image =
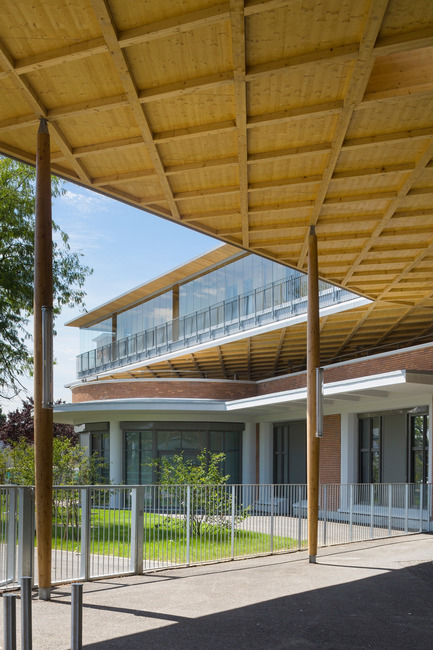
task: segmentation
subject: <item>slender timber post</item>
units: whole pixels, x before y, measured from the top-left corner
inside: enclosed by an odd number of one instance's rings
[[[53,411],[43,403],[43,378],[44,374],[42,312],[42,308],[53,309],[52,244],[50,144],[50,139],[46,119],[41,119],[37,137],[36,180],[35,258],[34,267],[34,431],[35,453],[35,495],[39,599],[49,600],[51,588],[52,482],[53,427]]]
[[[317,422],[316,415],[316,369],[319,365],[320,359],[319,299],[318,282],[318,265],[317,238],[314,227],[310,227],[308,244],[308,304],[307,327],[307,490],[308,512],[308,533],[309,563],[316,563],[318,530],[319,478],[320,438],[316,437]]]

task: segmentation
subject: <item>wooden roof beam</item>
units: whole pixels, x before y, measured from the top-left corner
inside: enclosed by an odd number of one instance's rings
[[[155,144],[149,123],[139,100],[135,83],[131,75],[125,54],[120,47],[117,35],[117,30],[113,21],[107,0],[90,0],[100,25],[103,36],[108,46],[113,63],[128,97],[130,107],[142,136],[159,179],[160,184],[174,219],[179,219],[180,215],[168,180],[165,175],[164,168]]]
[[[334,136],[331,150],[321,185],[318,191],[310,221],[310,226],[315,226],[319,219],[322,206],[325,200],[329,185],[332,178],[355,106],[361,102],[374,64],[373,50],[388,4],[388,0],[372,0],[359,47],[358,55],[353,68],[345,99],[345,106],[340,114]],[[299,268],[303,268],[306,262],[308,247],[308,232],[307,232],[299,259]]]
[[[365,258],[370,249],[378,242],[383,231],[397,210],[401,202],[409,193],[413,185],[417,182],[432,158],[433,154],[433,136],[417,162],[414,169],[407,178],[401,187],[400,187],[396,196],[390,203],[381,219],[375,228],[369,239],[365,244],[343,280],[342,284],[345,285],[349,282],[355,272]],[[421,254],[420,252],[417,257]]]
[[[29,82],[25,79],[16,74],[14,67],[14,61],[4,44],[0,41],[0,62],[9,74],[20,91],[24,99],[33,111],[38,120],[41,117],[48,119],[48,113],[46,108]],[[79,180],[89,183],[90,177],[84,166],[78,161],[74,159],[71,152],[71,148],[60,128],[56,124],[51,124],[51,134],[53,139],[62,152],[64,156],[70,163],[76,173]]]

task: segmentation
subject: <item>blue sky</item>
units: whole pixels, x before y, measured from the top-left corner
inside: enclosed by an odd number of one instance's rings
[[[93,274],[87,280],[85,286],[86,295],[85,304],[90,309],[217,246],[218,241],[98,194],[66,182],[64,195],[56,199],[53,204],[53,219],[69,235],[71,250],[82,253],[82,263],[93,268]],[[55,327],[57,334],[54,340],[54,354],[56,361],[54,369],[54,398],[70,401],[71,392],[63,386],[75,379],[75,359],[79,351],[79,331],[75,328],[65,327],[64,323],[81,313],[79,308],[70,309],[66,308],[56,321]],[[4,412],[20,406],[21,398],[0,402]],[[23,384],[33,393],[32,378],[23,378]]]

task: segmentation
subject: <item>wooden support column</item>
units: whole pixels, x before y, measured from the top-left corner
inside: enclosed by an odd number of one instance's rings
[[[308,535],[309,563],[315,563],[317,554],[318,522],[320,440],[316,435],[317,422],[316,417],[316,370],[320,362],[319,296],[318,285],[318,262],[317,239],[315,228],[311,226],[308,243],[308,305],[307,328],[307,488],[308,510]]]
[[[43,377],[44,371],[42,317],[42,307],[52,308],[53,304],[52,239],[50,147],[50,138],[46,120],[41,118],[37,139],[36,174],[35,249],[34,276],[34,427],[35,459],[35,496],[39,599],[50,600],[51,582],[52,511],[52,468],[53,446],[53,409],[43,407]]]

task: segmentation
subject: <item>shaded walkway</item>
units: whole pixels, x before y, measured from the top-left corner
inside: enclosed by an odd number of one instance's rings
[[[201,648],[353,648],[398,649],[431,647],[433,630],[431,611],[433,600],[433,537],[425,534],[411,537],[370,542],[321,550],[317,565],[308,564],[306,552],[257,558],[221,564],[163,571],[154,574],[87,583],[84,588],[84,647],[93,650],[129,648]],[[56,588],[50,603],[33,600],[34,649],[62,649],[70,647],[70,585]]]

